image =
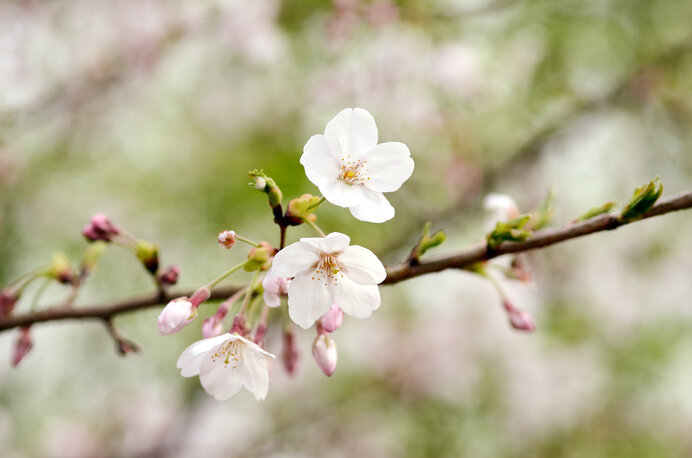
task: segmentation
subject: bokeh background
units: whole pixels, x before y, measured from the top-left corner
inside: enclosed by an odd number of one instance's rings
[[[225,252],[215,244],[216,233],[226,229],[278,243],[265,196],[248,188],[247,170],[261,167],[278,181],[287,197],[316,191],[298,162],[304,143],[344,107],[363,106],[376,116],[381,140],[408,143],[417,166],[412,178],[390,198],[398,217],[382,225],[358,222],[346,210],[325,204],[318,213],[323,229],[344,232],[389,263],[405,259],[426,220],[447,231],[450,239],[438,252],[459,249],[484,237],[483,196],[490,191],[510,193],[524,211],[532,209],[550,189],[556,195],[556,225],[608,200],[626,201],[634,188],[660,174],[667,195],[692,188],[692,2],[685,0],[464,0],[336,1],[10,0],[0,5],[0,284],[47,263],[56,249],[77,260],[86,245],[78,232],[93,213],[104,212],[132,233],[160,244],[163,263],[182,266],[181,286],[196,288],[245,256],[242,247]],[[516,304],[534,315],[539,331],[529,336],[510,329],[492,285],[467,273],[449,271],[382,288],[383,305],[370,320],[348,319],[335,334],[340,364],[331,380],[322,375],[310,357],[311,332],[300,332],[301,371],[291,379],[275,364],[267,399],[259,404],[246,392],[219,403],[204,393],[197,379],[181,379],[174,365],[181,350],[200,337],[200,319],[176,336],[160,337],[154,323],[160,307],[117,318],[118,330],[142,346],[142,353],[120,358],[102,325],[92,321],[43,324],[33,327],[34,349],[15,370],[9,362],[17,331],[0,333],[0,454],[4,457],[315,457],[691,457],[692,451],[692,216],[680,212],[556,246],[529,255],[534,283],[504,282]],[[151,280],[128,252],[110,248],[77,301],[79,306],[105,303],[152,291]],[[49,287],[37,308],[60,302],[68,292],[59,285]],[[275,332],[269,335],[268,350],[280,353],[281,337]],[[289,241],[310,233],[300,228],[289,231]],[[29,310],[32,287],[16,313]]]

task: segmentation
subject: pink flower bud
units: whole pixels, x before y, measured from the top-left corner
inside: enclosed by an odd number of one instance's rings
[[[283,334],[283,340],[282,361],[286,371],[290,376],[294,375],[296,370],[298,361],[300,357],[298,350],[295,344],[295,337],[293,331],[291,331]]]
[[[531,316],[526,312],[522,310],[514,308],[512,304],[505,300],[505,308],[507,311],[511,326],[515,329],[523,331],[532,332],[536,330],[535,324]]]
[[[261,323],[257,326],[253,340],[256,344],[263,348],[264,345],[264,338],[266,334],[268,328],[266,324],[267,323]]]
[[[263,278],[262,285],[264,289],[263,298],[266,305],[273,308],[281,306],[281,296],[287,295],[290,283],[289,279],[274,277],[268,274]]]
[[[246,331],[246,322],[247,322],[245,314],[239,314],[234,317],[233,323],[231,327],[230,333],[233,334],[235,333],[245,337]]]
[[[215,314],[215,316],[209,317],[204,320],[202,326],[202,334],[204,338],[208,338],[215,337],[223,333],[223,325],[222,321],[218,319]]]
[[[171,265],[157,275],[158,282],[164,286],[170,286],[175,285],[178,281],[180,273],[180,268],[175,265]]]
[[[327,332],[333,332],[341,326],[344,316],[343,312],[337,304],[333,304],[331,308],[322,316],[321,321],[322,328]]]
[[[178,332],[185,326],[193,321],[197,315],[197,307],[192,304],[186,297],[182,297],[173,300],[168,303],[159,316],[157,320],[157,326],[160,333],[164,335],[168,335]]]
[[[224,231],[219,234],[218,239],[218,244],[227,249],[232,249],[236,242],[236,233],[233,231]]]
[[[335,371],[337,364],[337,350],[335,342],[325,334],[322,334],[317,336],[313,344],[312,351],[313,357],[324,374],[331,377]]]
[[[14,351],[12,357],[12,366],[16,367],[28,353],[33,347],[33,342],[31,336],[29,327],[21,327],[20,330],[20,335],[15,345]]]
[[[211,290],[207,287],[202,287],[197,290],[192,296],[189,300],[193,307],[196,308],[202,303],[206,301],[211,295]]]
[[[0,293],[0,317],[8,316],[13,310],[18,299],[18,296],[9,288],[4,288]]]
[[[91,221],[82,229],[82,235],[90,241],[97,241],[99,240],[109,242],[113,236],[118,235],[120,231],[108,218],[106,215],[98,213],[92,216]]]

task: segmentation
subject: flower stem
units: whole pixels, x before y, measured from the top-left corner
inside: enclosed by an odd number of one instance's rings
[[[312,205],[307,208],[307,212],[311,212],[311,211],[316,209],[327,199],[323,196],[322,196],[319,201]]]
[[[280,243],[279,250],[283,249],[285,246],[286,234],[287,230],[287,226],[280,224]]]
[[[254,292],[255,286],[260,273],[259,269],[254,275],[247,288],[244,300],[242,304],[241,308],[238,313],[240,315],[245,315],[252,296]]]
[[[326,235],[315,223],[306,218],[304,218],[303,221],[314,229],[321,237],[325,237]]]
[[[35,311],[39,301],[41,297],[52,280],[50,278],[46,278],[42,284],[41,284],[36,292],[33,297],[32,300],[30,307],[30,311]]]
[[[480,275],[485,278],[491,283],[498,293],[503,301],[506,301],[507,296],[503,288],[499,282],[492,275],[488,274],[486,270],[483,269],[475,271]]]
[[[230,275],[246,265],[248,261],[245,261],[231,268],[222,274],[207,285],[208,288],[210,289],[214,287],[223,280]]]
[[[8,285],[7,289],[8,288],[15,293],[18,294],[32,282],[39,277],[47,274],[49,268],[45,267],[28,273],[21,276]]]
[[[129,250],[134,252],[136,247],[136,242],[127,238],[121,236],[115,235],[117,236],[112,236],[111,239],[112,243],[119,245]]]
[[[247,238],[236,234],[236,239],[240,241],[255,247],[259,247],[260,245],[259,243]]]

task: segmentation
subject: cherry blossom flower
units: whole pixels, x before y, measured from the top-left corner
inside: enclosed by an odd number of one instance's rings
[[[266,275],[262,281],[262,285],[264,289],[263,298],[266,305],[273,308],[279,307],[281,304],[281,295],[287,295],[288,291],[288,287],[290,284],[290,279],[278,278],[271,275]]]
[[[171,300],[162,311],[157,320],[157,326],[160,333],[164,335],[168,335],[178,332],[195,319],[197,315],[197,308],[193,306],[192,302],[184,297]]]
[[[366,318],[380,306],[380,296],[378,286],[386,277],[384,266],[371,251],[360,246],[349,246],[350,238],[344,234],[336,232],[323,237],[313,238],[305,238],[284,248],[275,257],[269,274],[275,277],[287,278],[294,277],[288,289],[288,299],[289,315],[293,321],[304,329],[308,328],[331,308],[332,304],[337,303],[343,312],[357,318]]]
[[[300,160],[304,167],[308,179],[319,188],[325,198],[334,205],[349,208],[353,216],[363,221],[381,223],[394,217],[395,211],[382,193],[396,191],[411,176],[414,166],[409,149],[405,144],[397,142],[378,143],[378,133],[375,121],[369,112],[361,108],[341,110],[326,126],[324,135],[314,135],[307,142]]]
[[[219,336],[205,339],[194,343],[184,350],[177,363],[183,377],[190,377],[199,376],[201,384],[207,393],[214,396],[218,400],[225,400],[236,394],[243,386],[254,395],[257,400],[265,399],[268,389],[268,358],[275,358],[272,354],[268,353],[255,343],[237,334],[226,333]]]
[[[318,335],[313,344],[312,351],[313,356],[316,362],[324,374],[331,377],[335,371],[337,364],[338,355],[337,354],[337,348],[335,342],[325,334]]]

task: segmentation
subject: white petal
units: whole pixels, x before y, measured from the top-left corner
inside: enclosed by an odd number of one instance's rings
[[[238,374],[242,383],[246,389],[254,394],[257,400],[261,400],[265,398],[268,391],[268,367],[266,357],[260,353],[253,351],[245,347],[241,363],[238,367]]]
[[[350,237],[342,233],[337,232],[333,232],[323,237],[305,238],[301,238],[301,242],[310,244],[322,253],[331,253],[341,251],[348,247],[350,242]]]
[[[381,223],[393,218],[395,213],[394,209],[385,197],[379,192],[369,190],[364,195],[368,197],[357,206],[351,207],[349,209],[354,217],[362,221],[377,223]]]
[[[319,186],[320,191],[327,200],[334,205],[345,207],[349,207],[357,205],[364,199],[365,186],[357,184],[349,185],[342,181],[334,179],[334,181],[326,182]]]
[[[238,369],[230,365],[226,365],[223,358],[217,358],[214,362],[211,358],[211,354],[206,354],[206,356],[202,361],[200,372],[200,382],[207,393],[214,396],[216,400],[225,400],[236,394],[243,385],[239,376]]]
[[[276,357],[274,355],[266,351],[261,347],[254,342],[248,339],[237,334],[230,334],[231,336],[230,340],[239,340],[243,342],[248,348],[249,346],[251,351],[257,354],[260,354],[274,358]]]
[[[385,268],[381,262],[373,252],[361,246],[354,245],[346,248],[338,258],[344,267],[343,272],[352,280],[361,284],[378,284],[385,280],[386,274]]]
[[[378,285],[364,285],[356,283],[345,276],[340,278],[334,289],[335,298],[335,303],[347,314],[357,318],[365,318],[371,315],[373,311],[379,307],[381,300]]]
[[[380,192],[392,192],[398,190],[405,181],[412,175],[414,168],[414,162],[410,155],[409,149],[405,144],[397,142],[388,142],[380,144],[375,147],[362,158],[367,161],[367,176],[370,178],[364,183],[368,188]]]
[[[318,253],[311,244],[306,243],[302,242],[296,242],[280,250],[275,256],[272,262],[272,266],[268,274],[274,277],[285,278],[293,277],[300,272],[310,268],[319,261]]]
[[[211,350],[229,340],[230,334],[226,333],[215,337],[204,339],[196,342],[187,347],[182,353],[177,362],[177,368],[181,370],[181,375],[184,377],[191,377],[199,374],[200,370],[200,366],[204,355],[206,355]]]
[[[306,175],[311,182],[317,186],[320,187],[329,182],[336,181],[339,175],[341,162],[341,151],[338,142],[322,135],[315,135],[310,138],[304,147],[304,152],[300,159],[300,163],[304,166]]]
[[[290,318],[303,329],[307,329],[330,308],[333,303],[333,287],[329,282],[326,286],[324,280],[313,279],[313,272],[307,272],[296,276],[289,286],[288,295],[288,305]]]
[[[266,305],[273,308],[281,306],[280,289],[280,283],[283,279],[267,274],[262,281],[262,285],[264,290],[263,295],[263,299]]]
[[[353,109],[344,109],[333,118],[327,125],[325,129],[325,136],[337,141],[341,147],[341,151],[344,156],[349,155],[355,156],[365,152],[377,144],[378,134],[375,120],[367,110],[360,108]]]

